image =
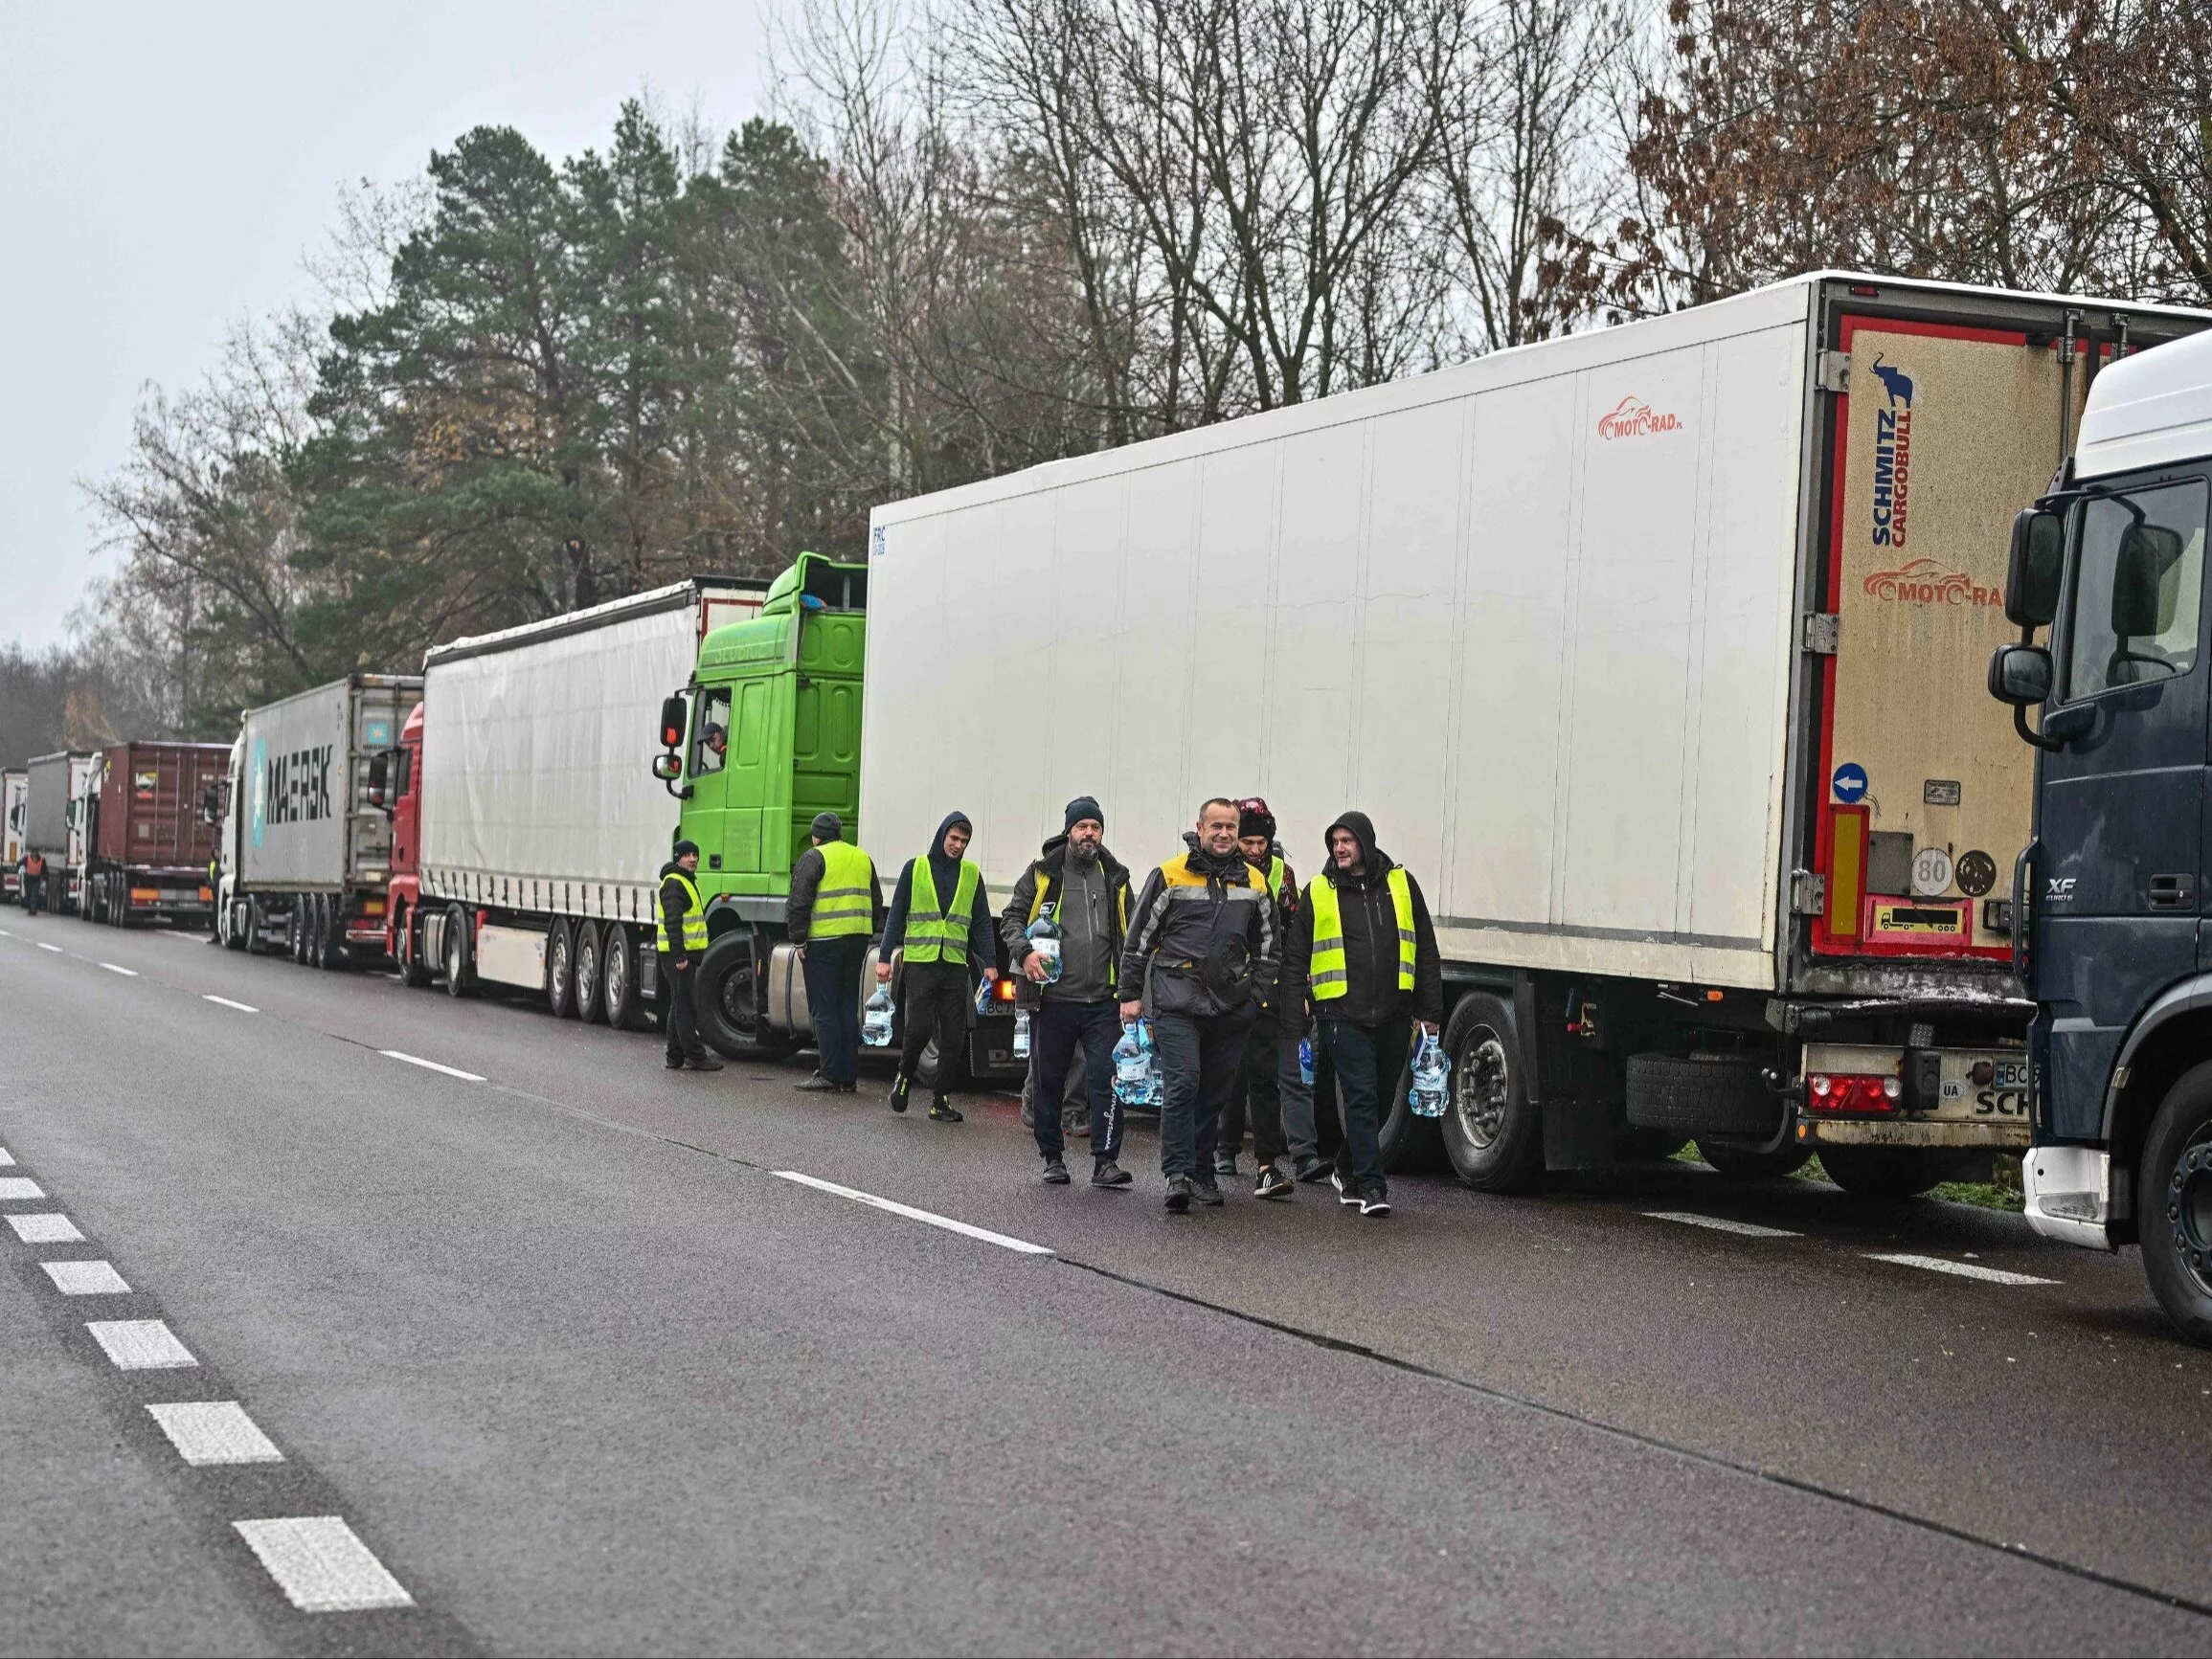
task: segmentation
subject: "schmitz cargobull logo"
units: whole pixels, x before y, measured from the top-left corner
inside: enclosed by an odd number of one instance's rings
[[[1876,546],[1903,548],[1907,545],[1911,421],[1915,384],[1912,378],[1878,355],[1870,370],[1887,395],[1887,406],[1877,411],[1873,471],[1872,544]]]
[[[1600,417],[1596,425],[1599,436],[1606,440],[1668,434],[1683,430],[1684,424],[1677,414],[1655,412],[1648,403],[1633,395],[1623,398],[1615,408]]]

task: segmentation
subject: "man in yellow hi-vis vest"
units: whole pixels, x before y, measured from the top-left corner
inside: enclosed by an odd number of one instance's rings
[[[804,1092],[855,1092],[862,1020],[860,995],[862,965],[881,909],[880,889],[873,863],[864,851],[844,840],[844,826],[838,814],[824,811],[812,821],[810,845],[794,865],[786,899],[786,937],[799,948],[818,1057],[817,1071],[794,1087]]]
[[[1286,946],[1278,1002],[1288,1021],[1308,1016],[1316,1020],[1315,1058],[1332,1072],[1343,1132],[1332,1178],[1342,1202],[1371,1218],[1390,1213],[1378,1136],[1384,1113],[1396,1106],[1388,1097],[1401,1087],[1413,1027],[1434,1033],[1443,1011],[1440,959],[1430,913],[1417,883],[1377,848],[1372,823],[1364,813],[1346,812],[1328,827],[1328,863],[1305,890]]]
[[[890,1101],[893,1112],[904,1112],[917,1069],[934,1038],[938,1053],[930,1119],[958,1124],[963,1117],[949,1102],[951,1080],[965,1052],[970,1004],[978,971],[988,980],[997,980],[996,943],[980,867],[963,857],[974,832],[965,814],[954,811],[941,821],[929,852],[905,863],[887,915],[876,972],[880,981],[891,978],[892,952],[903,950],[899,997],[903,1027],[902,1055]]]
[[[699,848],[688,840],[675,842],[670,862],[662,867],[656,944],[660,989],[664,999],[663,1017],[667,1038],[666,1067],[711,1071],[723,1069],[722,1063],[709,1056],[698,1035],[693,990],[693,973],[709,943],[701,896],[693,879],[699,863]]]

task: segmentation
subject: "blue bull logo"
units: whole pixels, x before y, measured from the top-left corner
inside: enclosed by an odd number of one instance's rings
[[[1886,365],[1879,355],[1871,367],[1871,371],[1882,383],[1887,392],[1891,408],[1901,403],[1909,409],[1913,401],[1914,381],[1900,369]]]

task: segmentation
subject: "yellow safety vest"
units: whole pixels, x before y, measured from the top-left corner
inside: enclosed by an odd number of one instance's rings
[[[1309,978],[1312,998],[1318,1002],[1344,997],[1348,991],[1348,974],[1338,894],[1325,873],[1309,884],[1304,897],[1312,911],[1313,942]],[[1416,937],[1409,879],[1402,868],[1394,866],[1385,876],[1396,917],[1399,945],[1397,986],[1400,991],[1411,993],[1415,985]]]
[[[1035,872],[1035,891],[1027,920],[1033,925],[1043,910],[1051,887],[1052,877],[1040,863]],[[1126,884],[1115,890],[1109,883],[1121,934],[1126,938],[1128,916],[1129,893]],[[1108,989],[1115,989],[1117,984],[1118,952],[1109,952],[1107,966]]]
[[[1271,897],[1278,898],[1286,868],[1285,861],[1279,856],[1271,857],[1270,865],[1266,873],[1266,881]]]
[[[943,962],[966,964],[970,923],[981,872],[974,863],[962,860],[953,908],[948,913],[939,903],[927,857],[914,860],[910,903],[903,939],[905,959],[909,964]]]
[[[817,893],[809,930],[810,940],[867,935],[873,931],[874,873],[871,860],[864,851],[846,841],[825,841],[819,847],[825,868]]]
[[[671,870],[664,879],[664,886],[667,881],[677,882],[688,900],[688,907],[682,920],[682,941],[687,954],[694,954],[704,951],[709,943],[707,926],[701,896],[695,883],[680,870]],[[666,908],[656,904],[656,952],[662,954],[671,953]]]

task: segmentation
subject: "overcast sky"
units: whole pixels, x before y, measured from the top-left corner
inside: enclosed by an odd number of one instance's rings
[[[420,171],[430,152],[477,123],[511,123],[553,157],[605,143],[621,100],[648,86],[673,109],[697,103],[717,127],[730,127],[759,108],[764,31],[756,0],[666,0],[651,5],[582,0],[379,0],[375,5],[147,4],[0,0],[0,640],[54,641],[100,561],[76,480],[107,474],[124,459],[133,407],[147,382],[183,388],[214,363],[227,323],[313,293],[300,262],[327,232],[342,187],[366,177],[386,184]]]

